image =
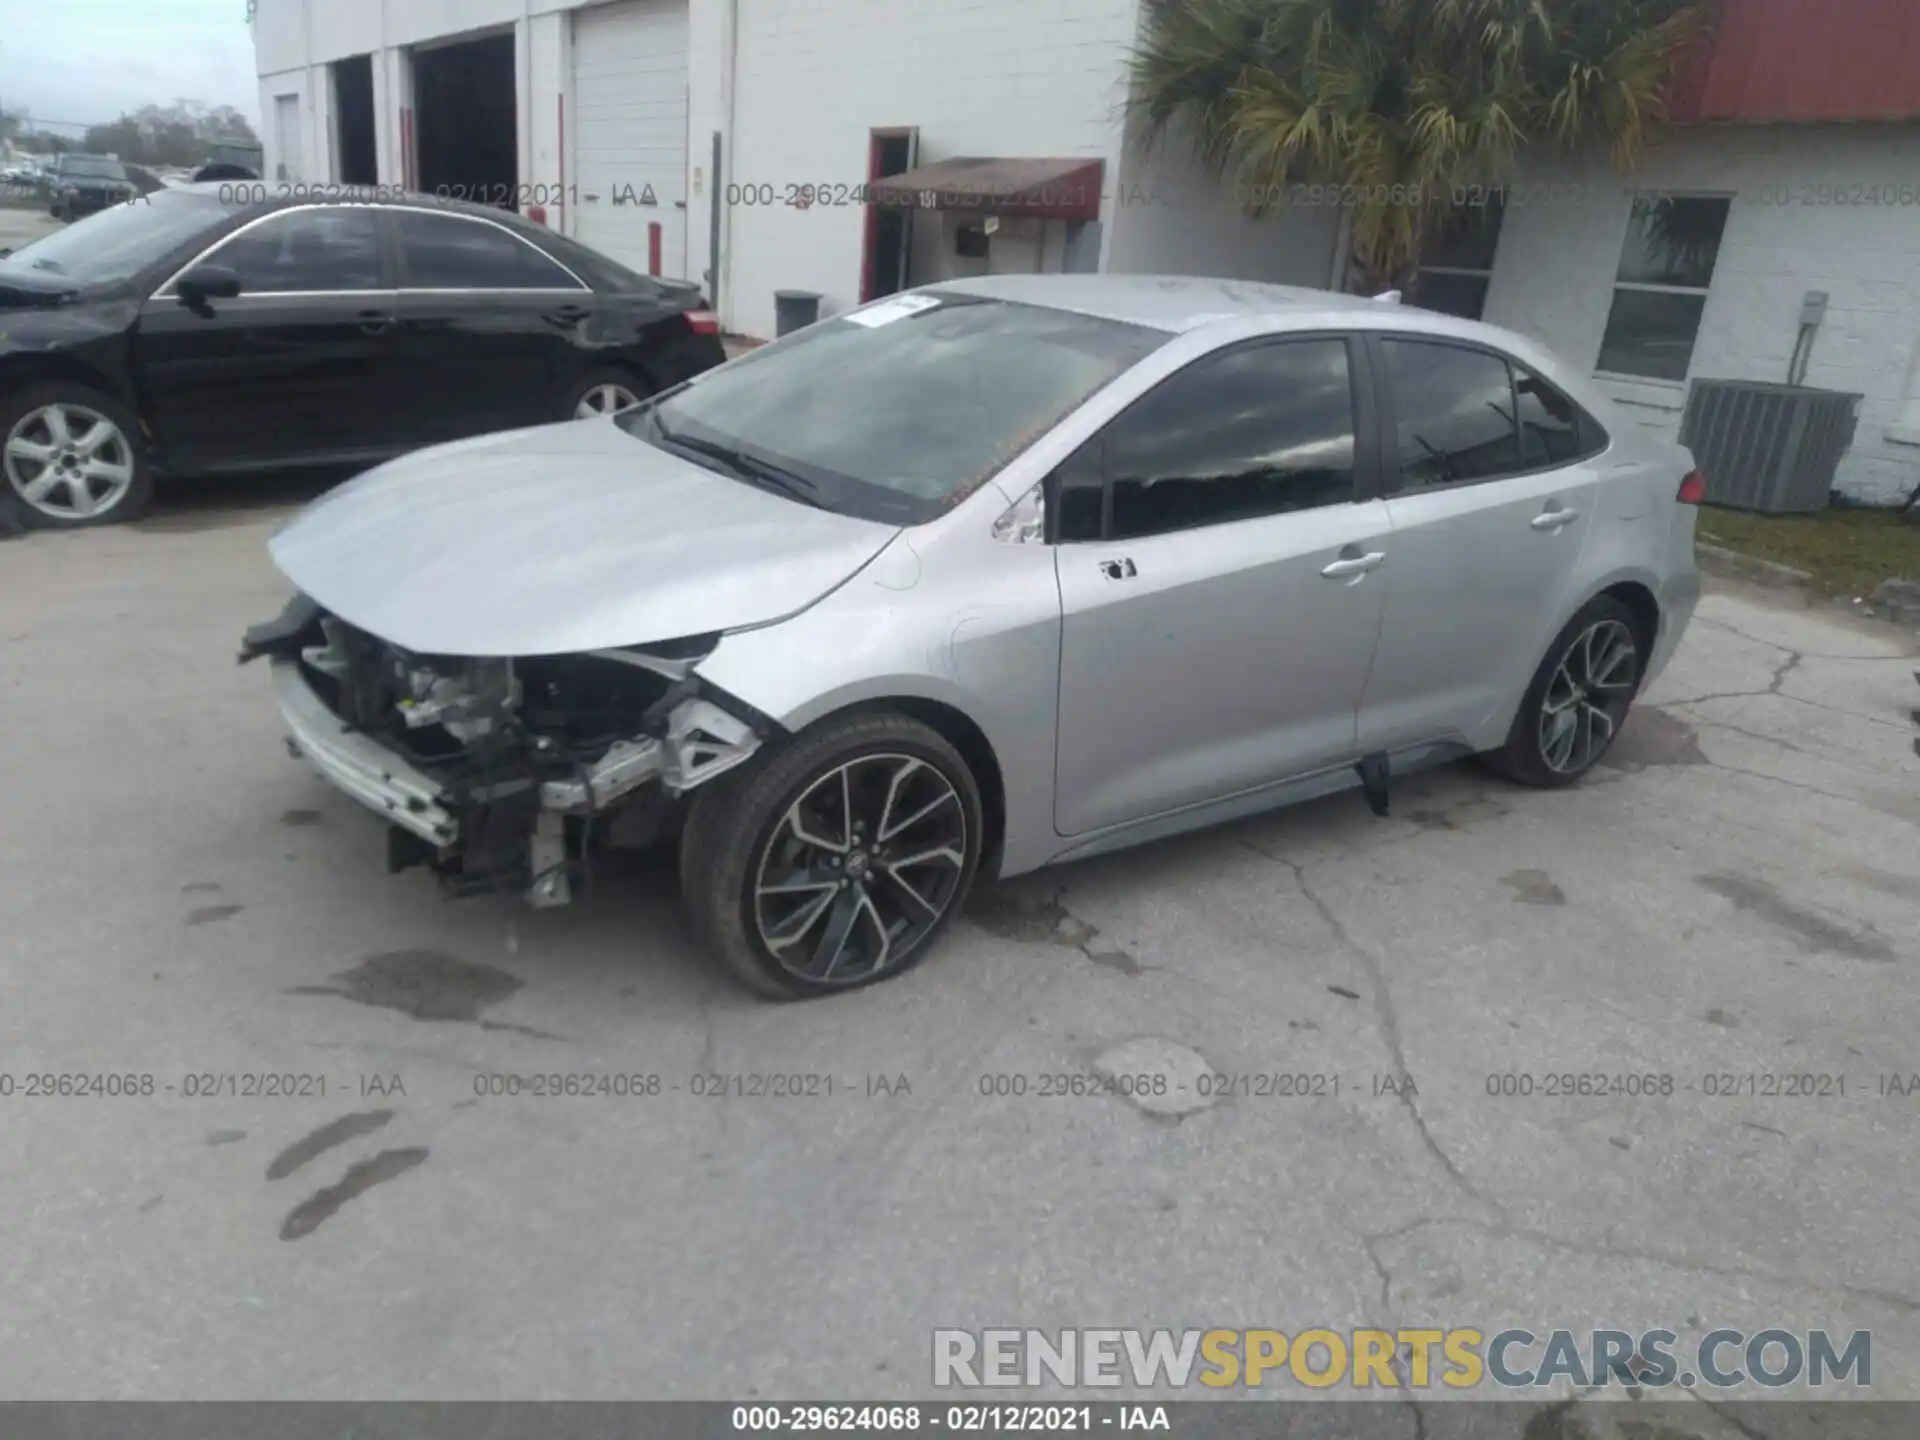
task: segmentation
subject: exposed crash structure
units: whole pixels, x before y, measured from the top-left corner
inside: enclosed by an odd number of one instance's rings
[[[290,750],[348,793],[389,818],[389,867],[396,871],[424,863],[457,895],[521,890],[538,907],[568,904],[589,847],[620,817],[619,842],[638,844],[671,830],[681,796],[753,756],[764,738],[761,728],[721,707],[691,669],[717,636],[662,646],[514,660],[416,655],[357,629],[298,595],[277,619],[247,631],[239,659],[269,658]]]

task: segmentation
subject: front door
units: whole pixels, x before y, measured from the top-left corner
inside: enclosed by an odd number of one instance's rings
[[[1542,381],[1495,352],[1434,342],[1395,339],[1378,342],[1376,369],[1385,379],[1383,418],[1389,426],[1387,506],[1392,519],[1392,564],[1383,569],[1387,607],[1377,658],[1362,707],[1359,744],[1367,751],[1466,737],[1499,711],[1511,715],[1564,614],[1583,545],[1593,530],[1598,471],[1590,462],[1592,422]]]
[[[1078,835],[1222,798],[1319,769],[1352,755],[1357,715],[1383,613],[1382,567],[1389,524],[1382,501],[1356,499],[1356,478],[1372,461],[1356,411],[1350,343],[1339,336],[1256,341],[1217,352],[1175,374],[1123,413],[1064,469],[1055,503],[1060,533],[1056,554],[1063,623],[1055,814],[1060,833]]]
[[[236,271],[243,287],[239,297],[187,304],[167,285],[143,304],[134,344],[136,366],[169,467],[181,473],[297,461],[352,461],[389,452],[408,400],[393,383],[394,293],[387,283],[374,213],[368,207],[320,206],[281,211],[237,233],[204,260]]]
[[[594,321],[593,295],[578,278],[497,222],[472,216],[395,208],[387,213],[395,230],[399,266],[398,331],[395,360],[398,376],[413,398],[400,439],[407,445],[429,444],[562,419],[568,379],[588,364],[586,349],[574,341]]]

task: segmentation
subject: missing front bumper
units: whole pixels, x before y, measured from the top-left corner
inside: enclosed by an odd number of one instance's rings
[[[674,799],[742,763],[758,750],[762,739],[754,728],[698,694],[683,698],[668,714],[663,736],[644,735],[616,743],[594,762],[543,778],[531,768],[517,777],[491,777],[487,786],[450,784],[428,773],[383,743],[339,718],[310,683],[300,660],[283,654],[272,659],[272,681],[291,749],[323,777],[406,834],[408,843],[390,846],[390,866],[426,862],[459,894],[519,889],[539,908],[568,903],[577,855],[569,833],[583,839],[587,824],[638,798],[634,793],[651,784]]]
[[[441,784],[365,734],[353,730],[335,715],[308,683],[297,660],[277,658],[272,663],[273,684],[292,750],[334,785],[396,825],[438,849],[453,845],[459,840],[460,828],[449,794]]]

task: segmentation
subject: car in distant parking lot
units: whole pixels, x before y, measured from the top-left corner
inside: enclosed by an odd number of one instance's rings
[[[980,873],[1005,877],[1359,784],[1382,813],[1393,773],[1478,751],[1511,778],[1544,788],[1575,783],[1604,757],[1634,699],[1671,656],[1698,602],[1693,510],[1706,490],[1686,449],[1642,430],[1581,373],[1517,334],[1426,312],[1321,292],[1174,276],[1023,275],[946,281],[809,326],[598,426],[555,426],[418,453],[361,477],[294,520],[270,546],[296,597],[281,617],[248,633],[243,655],[269,654],[280,712],[298,754],[387,822],[390,864],[427,864],[457,891],[520,890],[539,906],[566,902],[600,840],[678,836],[682,891],[696,934],[743,983],[776,999],[828,994],[899,974],[925,953]]]
[[[48,183],[50,195],[49,213],[59,220],[74,221],[138,196],[140,187],[120,161],[112,157],[68,153],[58,156]]]
[[[428,198],[343,194],[337,199],[269,199],[264,185],[227,183],[166,187],[91,216],[0,258],[0,465],[29,527],[70,527],[133,519],[144,510],[157,473],[206,474],[306,465],[366,465],[417,447],[566,418],[611,414],[724,361],[717,324],[696,284],[641,275],[544,227],[499,210]]]

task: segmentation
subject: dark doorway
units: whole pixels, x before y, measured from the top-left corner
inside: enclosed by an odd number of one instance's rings
[[[863,301],[880,298],[907,288],[914,210],[895,207],[870,207],[868,215],[867,251],[861,297]],[[869,178],[870,183],[914,169],[917,151],[917,130],[876,130],[870,133]]]
[[[518,177],[515,40],[511,32],[413,52],[415,173],[418,190],[515,210]]]
[[[338,163],[337,178],[341,184],[371,186],[378,183],[372,56],[360,55],[332,63],[334,109]]]

